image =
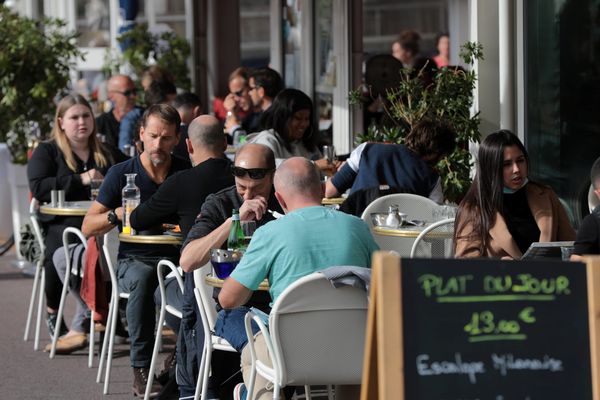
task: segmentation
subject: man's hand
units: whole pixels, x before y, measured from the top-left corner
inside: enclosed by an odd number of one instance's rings
[[[258,196],[252,199],[245,200],[240,208],[239,212],[241,221],[256,220],[261,220],[267,209],[267,202],[265,198],[261,196]]]

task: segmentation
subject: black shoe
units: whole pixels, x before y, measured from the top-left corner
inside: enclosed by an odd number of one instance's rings
[[[148,380],[149,372],[149,368],[133,368],[134,381],[133,382],[133,388],[132,386],[134,396],[144,397]],[[153,382],[149,397],[152,398],[156,398],[159,394],[161,390],[161,385],[154,378]]]
[[[158,381],[164,386],[170,378],[175,375],[175,368],[177,359],[176,358],[176,347],[166,358],[164,361],[162,370],[157,376]]]
[[[57,323],[57,313],[49,313],[47,312],[46,320],[46,324],[48,328],[51,337],[54,337],[55,328]],[[64,320],[63,318],[61,322],[61,327],[59,335],[59,337],[65,335],[68,331],[68,329]]]

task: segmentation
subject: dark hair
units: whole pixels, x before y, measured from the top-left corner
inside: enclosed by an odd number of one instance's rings
[[[399,43],[402,48],[406,51],[410,51],[414,55],[418,54],[420,50],[419,42],[420,40],[420,35],[416,31],[412,30],[406,30],[400,33],[394,43]]]
[[[310,110],[310,123],[302,138],[302,142],[308,150],[313,150],[316,148],[314,130],[315,125],[312,100],[304,93],[296,89],[288,88],[282,90],[274,99],[272,105],[264,113],[261,123],[262,129],[274,129],[285,142],[281,144],[289,151],[291,151],[290,141],[288,126],[295,113],[302,110]]]
[[[449,35],[448,32],[441,32],[437,34],[435,39],[435,43],[436,49],[438,45],[440,40],[444,37],[448,37],[449,39]]]
[[[504,183],[503,174],[504,148],[512,146],[516,146],[522,151],[528,167],[529,163],[528,154],[524,146],[517,136],[508,130],[500,130],[487,136],[480,145],[478,153],[476,174],[472,184],[464,199],[460,204],[457,216],[460,225],[455,228],[455,242],[460,231],[470,224],[473,228],[473,235],[481,237],[480,251],[484,255],[489,239],[489,230],[494,224],[497,212],[503,213],[503,193]]]
[[[176,94],[176,89],[175,85],[171,82],[167,81],[153,81],[144,93],[145,103],[149,106],[154,104],[165,103],[168,101],[168,97]]]
[[[279,73],[271,68],[266,67],[255,70],[250,74],[250,78],[253,78],[256,86],[263,88],[266,96],[272,99],[283,89],[283,82],[281,77]]]
[[[590,172],[590,176],[591,182],[595,190],[596,189],[600,189],[600,158],[598,158],[594,163],[592,167]]]
[[[200,98],[194,93],[190,92],[186,92],[177,95],[174,100],[172,104],[176,109],[183,107],[193,108],[202,106]]]
[[[454,130],[444,121],[425,119],[416,124],[405,138],[405,145],[410,149],[417,153],[420,157],[430,159],[431,163],[436,163],[440,159],[449,154],[453,151],[456,145],[456,135]]]
[[[175,125],[177,134],[179,130],[181,122],[180,116],[177,110],[172,106],[168,104],[162,103],[154,104],[148,107],[145,111],[142,117],[141,124],[146,129],[148,121],[151,116],[154,116],[159,118],[166,123],[170,125]]]

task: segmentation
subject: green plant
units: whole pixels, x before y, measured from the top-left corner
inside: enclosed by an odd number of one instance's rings
[[[65,24],[62,20],[46,18],[37,21],[21,16],[11,11],[5,6],[0,6],[0,91],[0,142],[6,142],[13,162],[19,164],[26,164],[28,145],[38,129],[41,137],[49,132],[55,107],[54,99],[64,93],[70,78],[70,70],[76,63],[77,58],[82,56],[76,45],[76,33],[65,33]]]
[[[107,53],[102,71],[107,77],[119,72],[121,66],[126,65],[130,67],[139,80],[146,68],[155,63],[170,73],[174,78],[176,86],[190,91],[191,83],[187,61],[191,51],[187,40],[170,31],[154,34],[148,31],[148,24],[136,24],[132,29],[125,32],[117,38],[124,50],[121,54]]]
[[[457,134],[455,151],[438,163],[437,167],[441,177],[445,198],[451,202],[458,202],[465,194],[471,184],[470,171],[473,163],[471,154],[468,150],[469,142],[480,142],[479,122],[479,112],[471,116],[471,108],[473,104],[473,92],[477,76],[471,69],[467,71],[458,67],[450,67],[437,70],[432,80],[425,79],[425,67],[418,71],[407,69],[400,70],[401,82],[399,86],[387,90],[386,97],[387,102],[383,102],[385,113],[395,124],[394,128],[369,127],[367,134],[357,136],[358,142],[376,141],[400,143],[413,126],[424,118],[443,119],[454,128]],[[466,64],[472,66],[476,60],[483,60],[482,46],[478,43],[469,42],[461,47],[460,56]],[[359,89],[350,92],[349,101],[353,104],[359,104],[365,99]]]

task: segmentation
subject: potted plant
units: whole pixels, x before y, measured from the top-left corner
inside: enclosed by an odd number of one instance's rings
[[[28,214],[28,189],[26,173],[27,153],[31,142],[36,138],[43,139],[50,131],[55,108],[54,99],[62,94],[70,80],[70,71],[81,54],[76,45],[76,34],[64,32],[65,23],[57,19],[44,18],[38,21],[18,15],[5,6],[0,6],[0,94],[0,142],[6,143],[10,156],[11,162],[8,169],[8,178],[11,185],[11,196],[13,211],[13,231],[17,236],[22,221]]]
[[[448,202],[459,203],[471,184],[470,171],[473,163],[469,148],[469,142],[480,142],[479,113],[471,115],[471,108],[473,104],[473,92],[477,75],[471,70],[465,70],[459,67],[445,67],[436,71],[432,79],[423,79],[425,67],[418,71],[407,69],[400,70],[401,80],[399,86],[387,89],[385,96],[387,101],[382,103],[388,118],[393,122],[393,126],[383,126],[371,125],[365,134],[357,136],[357,142],[376,141],[394,143],[401,143],[413,126],[424,118],[443,119],[454,128],[457,134],[456,140],[457,146],[453,153],[440,161],[437,166],[441,178],[445,197]],[[476,60],[483,60],[482,47],[479,43],[468,42],[461,47],[460,56],[467,65],[472,66]],[[349,101],[353,104],[361,104],[365,99],[361,90],[350,91]]]
[[[178,36],[173,32],[169,31],[154,34],[149,31],[147,24],[136,24],[133,28],[121,34],[117,39],[123,50],[120,54],[107,53],[103,70],[104,74],[108,76],[118,73],[121,66],[127,65],[139,79],[148,67],[155,64],[166,70],[173,76],[175,85],[189,92],[191,84],[187,62],[191,52],[188,41]]]

